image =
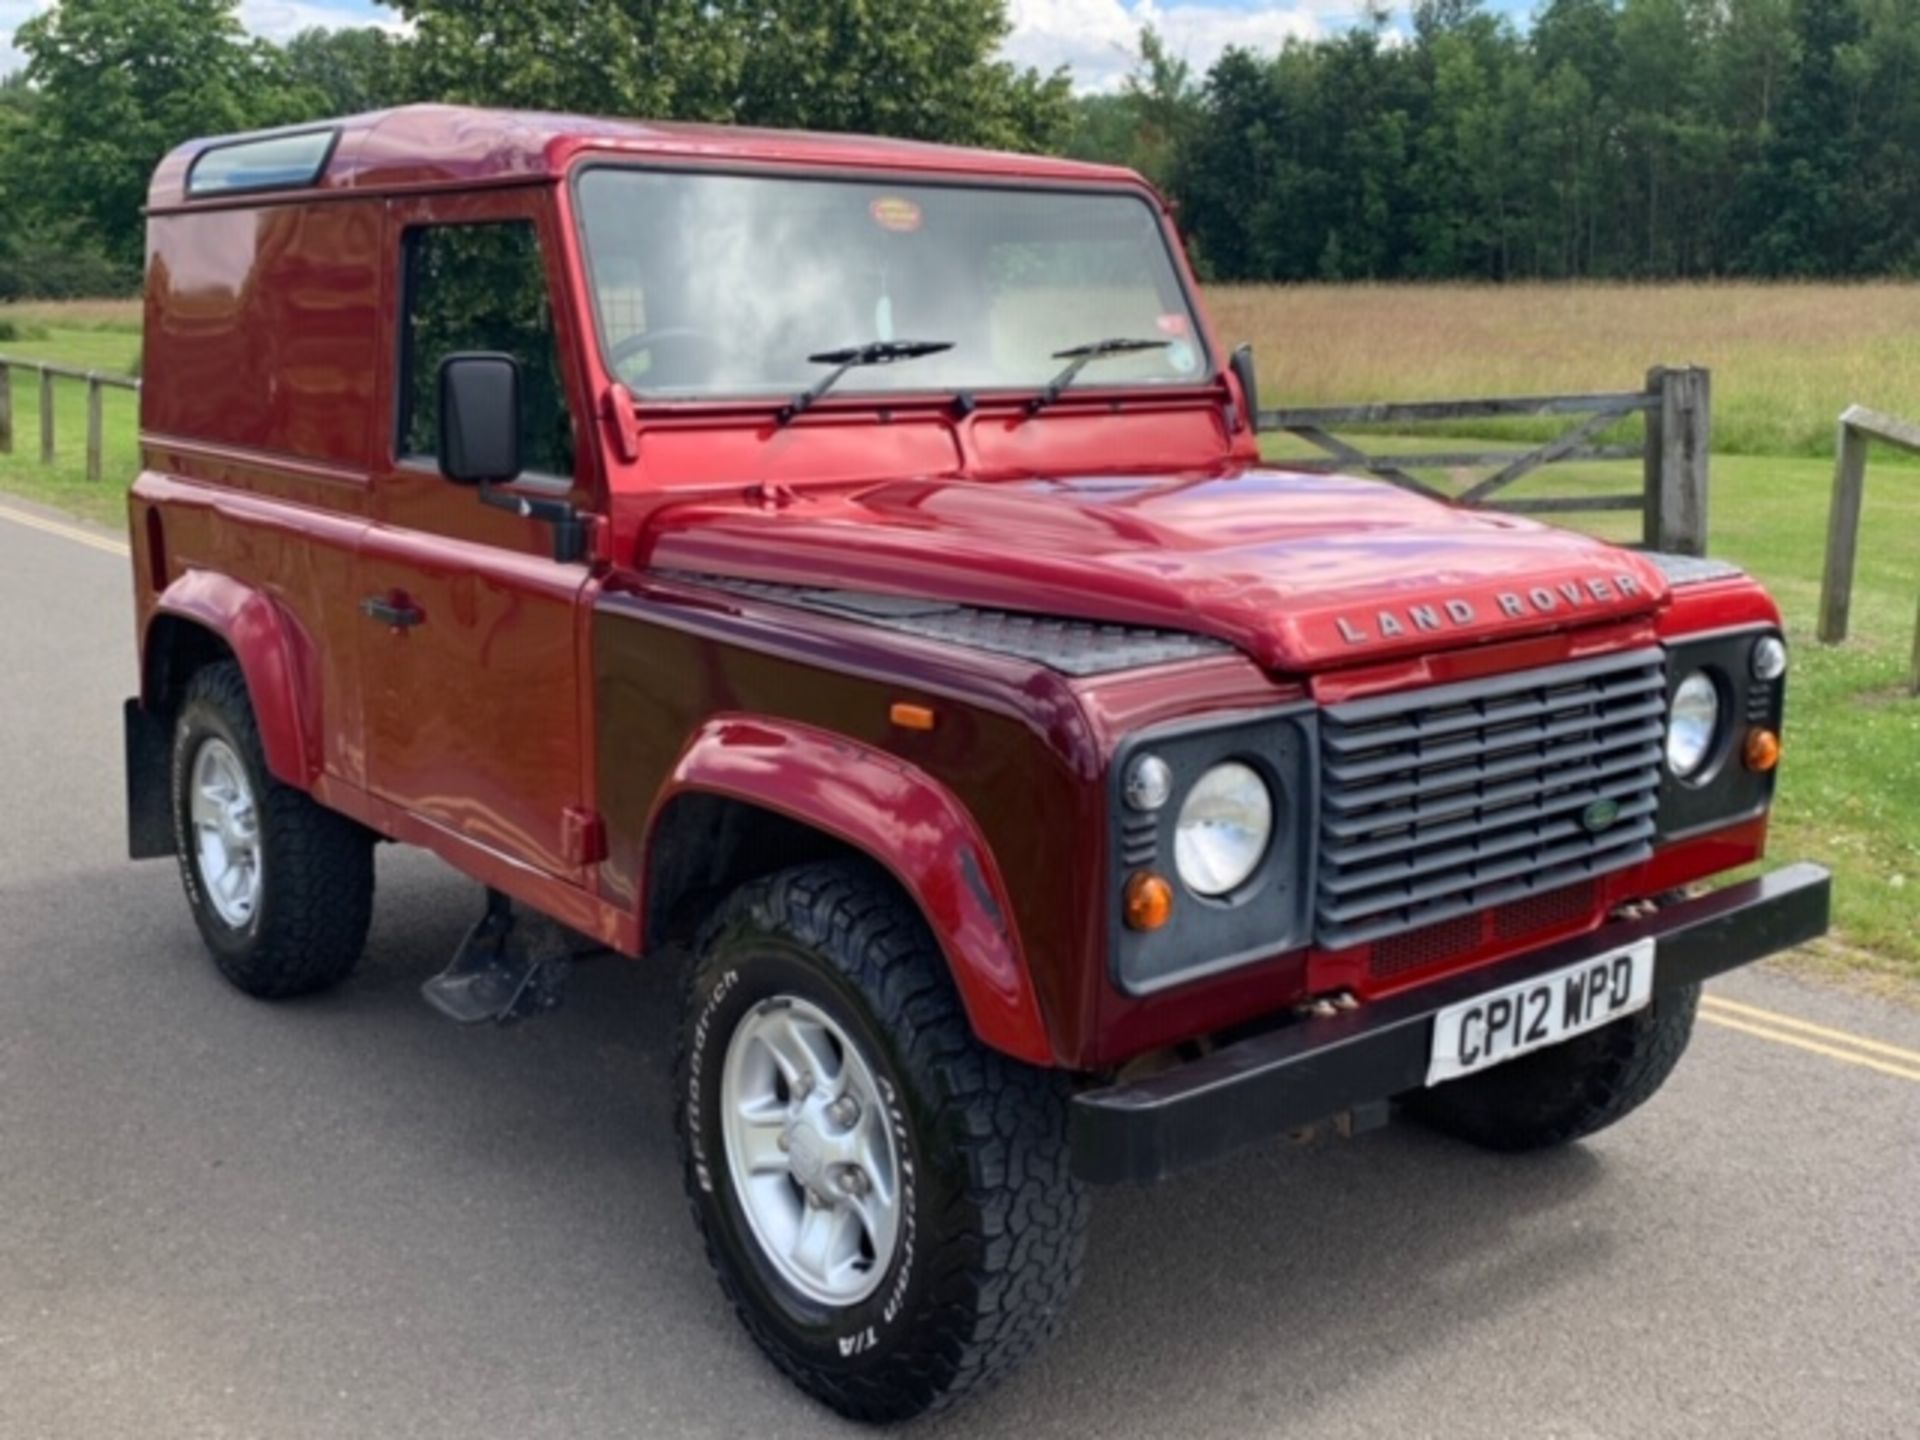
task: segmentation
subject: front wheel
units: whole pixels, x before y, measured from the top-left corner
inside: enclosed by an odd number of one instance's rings
[[[1616,1122],[1649,1100],[1668,1079],[1690,1041],[1701,990],[1696,984],[1659,994],[1646,1009],[1586,1034],[1485,1071],[1412,1094],[1403,1101],[1408,1113],[1440,1130],[1488,1149],[1511,1152],[1546,1148],[1576,1141]]]
[[[1065,1087],[1053,1076],[987,1050],[972,1037],[942,957],[917,913],[882,876],[856,864],[820,864],[788,871],[743,887],[708,928],[691,974],[677,1069],[679,1123],[689,1196],[723,1289],[753,1338],[800,1387],[848,1417],[872,1421],[908,1419],[989,1383],[1016,1365],[1057,1328],[1080,1267],[1088,1202],[1067,1166]]]

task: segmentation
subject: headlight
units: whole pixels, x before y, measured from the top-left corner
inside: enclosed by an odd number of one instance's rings
[[[1221,896],[1239,887],[1250,878],[1266,853],[1273,831],[1273,800],[1265,781],[1247,764],[1231,761],[1212,766],[1191,788],[1182,804],[1175,830],[1175,860],[1179,876],[1189,889],[1202,896]]]
[[[1684,679],[1675,692],[1668,724],[1666,758],[1668,767],[1675,776],[1685,779],[1697,775],[1712,754],[1719,729],[1721,703],[1719,687],[1705,672],[1695,671]]]

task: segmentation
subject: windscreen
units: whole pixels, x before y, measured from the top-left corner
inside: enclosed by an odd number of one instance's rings
[[[1186,385],[1205,378],[1209,363],[1157,216],[1145,199],[1127,194],[648,171],[601,166],[578,181],[578,205],[602,346],[610,367],[636,393],[667,398],[795,393],[819,378],[823,367],[807,357],[882,341],[944,342],[945,352],[850,373],[839,392],[1034,389],[1046,385],[1067,363],[1054,352],[1118,337],[1162,343],[1090,361],[1076,383],[1087,385]]]

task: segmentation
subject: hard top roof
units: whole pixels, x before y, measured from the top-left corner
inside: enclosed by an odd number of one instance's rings
[[[725,163],[846,167],[1037,180],[1139,182],[1122,168],[1039,156],[852,135],[671,122],[615,120],[538,112],[437,105],[414,105],[278,130],[198,139],[177,147],[158,166],[149,189],[150,210],[234,202],[232,191],[189,200],[186,186],[193,163],[202,153],[247,140],[307,132],[337,131],[338,139],[316,181],[292,193],[427,189],[533,181],[561,176],[581,152]]]

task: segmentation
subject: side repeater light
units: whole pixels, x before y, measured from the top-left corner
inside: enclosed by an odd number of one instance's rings
[[[1776,768],[1781,757],[1782,746],[1778,735],[1766,728],[1755,728],[1748,733],[1743,749],[1743,760],[1749,770],[1760,773],[1771,772]]]
[[[1152,872],[1142,871],[1130,876],[1124,894],[1124,913],[1127,926],[1137,931],[1153,931],[1163,927],[1171,917],[1173,902],[1173,888],[1166,878]]]

